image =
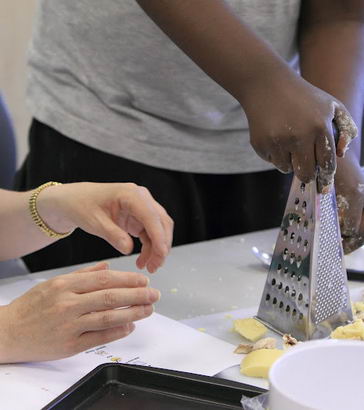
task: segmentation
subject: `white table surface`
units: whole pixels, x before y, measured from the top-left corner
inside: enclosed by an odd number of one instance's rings
[[[176,320],[182,320],[191,327],[202,328],[208,333],[235,345],[239,343],[239,336],[231,331],[231,317],[241,314],[253,315],[260,301],[267,274],[267,267],[262,265],[255,257],[251,250],[252,246],[256,246],[262,250],[271,251],[278,231],[274,229],[188,245],[173,248],[165,265],[154,275],[147,274],[151,280],[151,286],[158,288],[163,296],[156,306],[156,312]],[[48,279],[57,275],[75,270],[81,265],[15,277],[0,279],[0,292],[3,285],[10,284],[21,279],[31,278],[30,283]],[[136,255],[126,257],[121,257],[110,260],[112,269],[135,271],[135,263]],[[239,366],[234,366],[220,372],[219,376],[228,379],[246,382],[248,380],[240,380]],[[363,288],[364,282],[350,282],[350,288]],[[229,312],[233,315],[220,314],[220,312]],[[263,379],[261,387],[267,387]]]
[[[278,231],[276,229],[268,230],[176,247],[172,249],[167,261],[163,267],[156,273],[152,275],[147,274],[151,280],[151,286],[158,288],[163,296],[156,306],[156,312],[177,320],[187,319],[197,316],[258,306],[265,282],[268,269],[257,260],[251,251],[252,246],[270,251],[274,245]],[[126,271],[137,271],[135,265],[136,255],[110,259],[111,268]],[[77,267],[66,267],[58,269],[31,274],[32,279],[48,279],[59,274],[71,272]],[[364,287],[364,282],[349,282],[349,288]],[[0,290],[2,284],[16,281],[17,277],[0,279]]]

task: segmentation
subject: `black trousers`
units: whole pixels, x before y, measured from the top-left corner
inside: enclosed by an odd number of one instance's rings
[[[30,152],[17,174],[15,189],[22,191],[34,188],[50,180],[66,183],[80,181],[103,182],[132,182],[147,187],[158,202],[162,204],[175,222],[174,245],[178,245],[249,232],[279,226],[282,217],[290,184],[290,177],[275,171],[228,175],[187,173],[156,168],[102,152],[79,143],[63,135],[46,125],[34,120],[29,134]],[[78,229],[74,234],[42,250],[23,258],[31,272],[120,256],[116,250],[103,240],[92,236]],[[136,241],[135,253],[141,249]]]

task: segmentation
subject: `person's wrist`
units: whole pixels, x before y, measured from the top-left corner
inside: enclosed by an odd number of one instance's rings
[[[77,227],[70,218],[67,209],[67,204],[70,199],[68,195],[67,185],[59,185],[55,186],[51,186],[41,192],[37,199],[37,207],[39,214],[44,222],[49,227],[56,232],[70,232],[77,228]]]
[[[283,87],[287,86],[287,85],[290,80],[295,81],[299,78],[296,72],[289,67],[285,62],[278,59],[274,59],[270,58],[265,60],[250,74],[246,76],[246,81],[244,81],[244,86],[238,96],[238,101],[249,118],[250,113],[256,114],[256,110],[261,107],[265,100],[276,93],[280,93]]]

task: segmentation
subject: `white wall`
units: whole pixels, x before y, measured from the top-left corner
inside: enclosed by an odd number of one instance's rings
[[[31,35],[31,27],[37,0],[0,0],[0,88],[8,104],[16,130],[17,135],[18,157],[18,164],[23,159],[27,151],[27,134],[30,121],[30,116],[25,104],[25,92],[26,72],[25,67],[27,46]]]

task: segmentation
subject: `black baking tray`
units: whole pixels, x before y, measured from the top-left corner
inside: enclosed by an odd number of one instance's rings
[[[242,395],[252,397],[265,392],[266,390],[253,386],[217,378],[136,365],[114,364],[104,364],[99,366],[46,406],[42,410],[55,409],[59,410],[64,409],[112,410],[116,409],[129,410],[192,410],[241,409],[240,402]]]

